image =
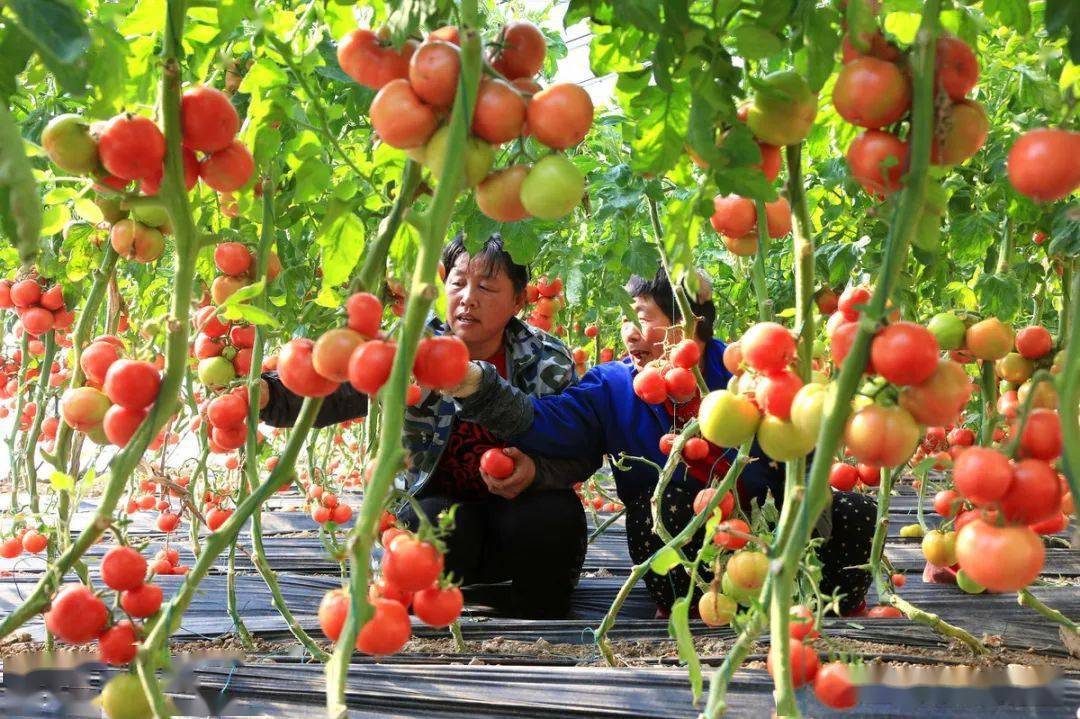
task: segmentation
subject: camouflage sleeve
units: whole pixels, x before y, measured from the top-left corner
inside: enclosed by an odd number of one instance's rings
[[[479,388],[470,397],[456,399],[457,415],[460,420],[474,422],[488,429],[500,439],[505,439],[524,433],[532,425],[534,409],[530,397],[500,377],[496,368],[491,364],[484,362],[478,362],[482,372]]]

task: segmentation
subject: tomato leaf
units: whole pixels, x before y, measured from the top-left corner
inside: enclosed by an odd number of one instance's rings
[[[979,299],[979,304],[988,316],[995,316],[1007,322],[1015,317],[1020,308],[1021,296],[1021,287],[1015,278],[1010,274],[1005,275],[983,274],[976,280],[974,290]]]
[[[630,109],[636,121],[634,125],[635,134],[631,142],[632,154],[632,166],[636,172],[648,172],[659,175],[672,168],[681,156],[689,120],[690,96],[687,83],[681,82],[674,84],[672,92],[666,92],[655,86],[647,87],[630,101]]]
[[[680,659],[686,663],[692,690],[693,702],[697,703],[701,697],[703,682],[700,661],[693,642],[693,638],[689,625],[689,599],[685,597],[680,597],[672,604],[669,622],[669,634],[675,639]]]
[[[17,25],[33,43],[41,59],[67,92],[79,96],[85,94],[88,71],[87,52],[91,45],[91,37],[78,11],[68,4],[59,0],[8,0],[7,5],[14,12]]]
[[[748,59],[762,59],[778,53],[782,48],[782,43],[779,37],[767,29],[755,24],[746,23],[734,28],[732,33],[737,54]]]
[[[68,474],[58,471],[53,471],[50,476],[50,485],[54,491],[72,491],[74,488],[74,478]]]
[[[39,237],[42,225],[42,214],[40,200],[31,165],[25,154],[23,140],[5,104],[0,103],[0,229],[18,250],[21,262],[27,265],[33,262],[38,252]]]

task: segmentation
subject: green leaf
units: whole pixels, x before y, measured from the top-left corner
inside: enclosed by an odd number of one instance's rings
[[[678,650],[679,658],[686,663],[692,690],[693,703],[697,704],[702,692],[703,682],[700,661],[695,648],[689,625],[689,599],[684,596],[679,598],[672,604],[669,622],[669,633],[675,639]]]
[[[659,175],[671,169],[682,155],[689,119],[690,94],[686,83],[674,84],[672,92],[666,92],[655,86],[648,87],[631,100],[631,108],[635,117],[635,136],[631,141],[633,169],[638,172],[648,172]]]
[[[1026,33],[1030,31],[1031,23],[1031,15],[1028,0],[984,0],[983,9],[986,16],[997,24],[1006,26],[1020,33]]]
[[[838,15],[835,11],[817,7],[807,2],[804,17],[803,43],[805,50],[805,66],[800,67],[801,63],[797,63],[797,68],[807,79],[809,85],[814,92],[819,92],[833,71],[837,50],[842,40],[834,23]]]
[[[0,230],[18,251],[21,262],[25,265],[32,263],[38,252],[38,245],[42,221],[41,203],[31,165],[24,152],[24,143],[18,129],[5,104],[0,103]]]
[[[50,476],[50,484],[53,490],[58,491],[66,491],[71,492],[74,488],[74,478],[66,473],[55,471]]]
[[[747,59],[762,59],[773,55],[779,52],[783,47],[781,39],[767,29],[754,24],[741,24],[733,30],[733,34],[736,50],[739,55]]]
[[[251,19],[254,15],[254,7],[253,0],[220,0],[218,8],[219,25],[222,34],[230,34],[245,19]]]
[[[650,563],[650,570],[655,573],[662,576],[667,575],[669,571],[680,563],[680,559],[676,550],[670,547],[666,547],[657,554]]]
[[[120,31],[125,35],[145,35],[157,32],[164,26],[166,9],[166,0],[138,0],[133,10],[126,15],[120,26]]]
[[[349,278],[359,258],[364,246],[366,234],[364,224],[354,212],[350,211],[335,212],[334,219],[323,227],[315,241],[322,250],[321,266],[323,271],[322,286],[324,291],[346,282]]]
[[[218,306],[219,312],[229,307],[239,305],[257,297],[263,292],[265,285],[264,280],[259,281],[242,287],[231,295],[222,303]]]
[[[273,328],[277,328],[281,326],[280,322],[275,316],[264,310],[253,305],[244,304],[240,305],[232,305],[226,308],[221,314],[227,319],[231,321],[241,320],[256,325],[268,326]]]
[[[10,97],[16,90],[15,77],[23,72],[33,52],[33,44],[26,35],[16,27],[12,27],[5,33],[0,45],[0,98]]]
[[[7,4],[15,14],[18,26],[33,43],[44,64],[53,72],[65,90],[80,97],[85,93],[88,70],[87,52],[91,44],[91,37],[78,11],[70,5],[60,0],[8,0]]]
[[[984,313],[989,316],[995,316],[1005,321],[1013,320],[1020,308],[1021,298],[1021,288],[1018,282],[1010,275],[1003,276],[999,275],[983,274],[976,281],[974,289]]]

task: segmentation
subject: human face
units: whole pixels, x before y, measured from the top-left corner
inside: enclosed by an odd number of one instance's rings
[[[663,356],[664,343],[671,325],[671,320],[648,295],[634,298],[632,305],[636,315],[637,324],[627,321],[623,323],[621,331],[622,340],[635,368],[640,371],[650,362]]]
[[[525,292],[515,292],[512,281],[501,267],[488,265],[483,259],[473,259],[462,253],[448,272],[445,285],[447,294],[447,321],[456,336],[462,340],[468,348],[472,359],[486,359],[496,352],[501,345],[505,328],[511,318],[521,310],[525,302]]]

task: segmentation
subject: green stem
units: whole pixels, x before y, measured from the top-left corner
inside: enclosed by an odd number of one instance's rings
[[[379,287],[386,273],[386,260],[391,243],[396,236],[406,210],[415,198],[416,190],[419,184],[421,172],[418,163],[408,159],[403,172],[398,193],[391,207],[390,213],[380,223],[379,230],[373,245],[365,251],[365,256],[360,272],[355,275],[350,287],[350,293],[362,291],[374,292]]]
[[[698,435],[698,423],[696,419],[691,419],[676,436],[664,467],[660,473],[650,501],[653,523],[653,532],[665,542],[671,541],[671,535],[662,521],[661,505],[664,494],[676,470],[682,464],[682,450],[689,439]]]
[[[22,415],[24,410],[26,393],[24,389],[26,377],[30,362],[29,343],[29,334],[24,332],[20,340],[20,365],[17,377],[18,390],[15,408],[12,416],[13,420],[7,443],[13,487],[11,497],[11,509],[14,514],[18,509],[19,486],[21,474],[19,470],[19,455],[16,451],[16,444]]]
[[[56,353],[55,331],[51,330],[46,334],[45,345],[45,353],[39,365],[39,374],[35,397],[35,401],[38,408],[31,426],[25,438],[24,460],[26,464],[26,473],[30,510],[37,517],[40,512],[37,482],[38,481],[35,457],[42,424],[44,419],[49,383],[50,370]]]
[[[871,551],[869,561],[870,570],[879,599],[887,597],[891,592],[888,583],[884,581],[884,576],[881,570],[881,562],[889,524],[888,513],[894,479],[893,472],[883,467],[880,471],[880,483],[877,495],[877,512],[875,530],[871,545]]]
[[[760,634],[768,627],[768,615],[763,609],[753,608],[735,643],[728,652],[722,664],[710,679],[709,693],[705,710],[699,715],[699,719],[716,719],[727,712],[726,697],[727,689],[736,672],[742,665]],[[759,597],[764,598],[771,596],[773,576],[768,574]]]
[[[985,360],[980,362],[980,387],[981,391],[980,432],[979,445],[984,446],[990,446],[993,440],[994,431],[997,420],[996,402],[997,398],[997,381],[994,362]]]
[[[1052,621],[1058,624],[1063,628],[1075,634],[1080,630],[1075,622],[1071,620],[1061,612],[1046,605],[1032,594],[1025,588],[1018,591],[1018,603],[1022,606],[1029,608],[1033,610]]]
[[[358,519],[348,538],[350,574],[349,591],[351,606],[332,656],[326,667],[326,709],[329,717],[342,717],[346,714],[345,697],[345,679],[357,635],[372,613],[367,597],[370,554],[378,521],[403,457],[401,439],[404,423],[405,397],[417,346],[429,311],[437,294],[435,286],[439,254],[454,205],[464,183],[464,153],[482,67],[477,0],[463,0],[461,7],[461,68],[458,88],[449,123],[450,142],[446,155],[444,169],[427,212],[409,217],[419,231],[420,241],[411,290],[397,340],[397,347],[390,378],[380,393],[382,397],[381,436],[374,472],[365,492]]]
[[[1080,418],[1078,418],[1078,404],[1080,404],[1080,341],[1073,341],[1066,345],[1062,372],[1057,377],[1059,396],[1059,411],[1061,428],[1063,437],[1063,461],[1066,478],[1074,501],[1080,497]],[[1075,273],[1065,297],[1080,298],[1080,273]],[[1074,339],[1080,337],[1080,310],[1072,314],[1069,335]]]
[[[765,202],[758,199],[755,203],[757,219],[757,227],[758,245],[753,262],[751,272],[751,277],[753,288],[757,301],[759,321],[765,322],[774,320],[774,309],[773,302],[769,297],[766,279],[765,264],[769,249],[769,240]]]

